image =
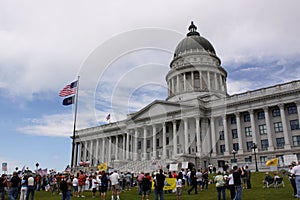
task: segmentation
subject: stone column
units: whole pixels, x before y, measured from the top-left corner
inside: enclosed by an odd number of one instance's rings
[[[115,138],[116,138],[115,143],[115,160],[119,160],[118,149],[119,143],[118,145],[119,141],[118,135],[116,135]]]
[[[189,146],[188,135],[188,119],[186,118],[182,119],[184,120],[184,153],[186,154],[190,153],[188,151]]]
[[[122,143],[122,154],[123,152],[122,156],[122,160],[126,160],[126,142],[125,144],[126,137],[126,133],[124,134],[122,134],[122,140],[123,138]]]
[[[152,159],[156,159],[157,158],[156,147],[156,125],[154,124],[153,123],[152,128],[153,140],[152,141],[153,151],[153,155]]]
[[[105,138],[102,138],[102,148],[101,146],[102,150],[101,155],[102,153],[101,158],[102,158],[101,161],[103,163],[108,160],[105,159]]]
[[[165,159],[166,157],[166,122],[165,122],[162,124],[163,128],[163,134],[162,136],[163,138],[162,137],[163,145],[162,158]]]
[[[180,79],[178,74],[176,77],[177,78],[177,82],[176,89],[179,94],[180,91],[180,83],[179,85]]]
[[[268,151],[273,151],[274,149],[273,140],[273,136],[270,123],[270,119],[269,114],[268,107],[265,107],[264,109],[265,117],[267,132],[268,141],[269,145]]]
[[[177,137],[176,124],[176,120],[174,120],[172,121],[173,125],[173,156],[176,157],[177,153]]]
[[[95,166],[97,166],[99,161],[99,139],[96,139],[96,143],[95,154]]]
[[[135,129],[135,133],[134,144],[134,151],[133,152],[134,156],[134,160],[135,162],[138,158],[137,153],[138,137],[138,131],[139,130]]]
[[[201,135],[200,130],[200,118],[198,117],[195,118],[196,127],[196,131],[197,145],[196,143],[197,147],[197,152],[200,157],[202,152],[201,144],[201,140],[200,133]]]
[[[251,129],[252,133],[252,137],[253,143],[257,144],[258,146],[258,139],[257,141],[258,134],[256,130],[255,119],[254,114],[254,110],[252,109],[250,110],[249,111],[250,115]]]
[[[240,113],[236,112],[238,113],[235,113],[237,125],[238,139],[239,144],[239,148],[238,152],[239,154],[243,154],[244,153],[243,146],[244,146],[243,143],[243,136],[241,126]]]
[[[215,117],[211,117],[211,128],[212,144],[212,155],[213,157],[216,156],[217,148],[216,150],[217,145],[216,138],[216,134],[215,121]]]
[[[87,150],[88,152],[87,146],[87,142],[85,139],[84,144],[84,154],[83,158],[84,160],[82,161],[86,162],[87,160]]]
[[[227,120],[227,116],[225,115],[222,116],[223,122],[224,134],[225,146],[225,150],[224,155],[229,155],[229,149],[230,145],[228,131]]]
[[[284,108],[284,104],[280,104],[278,105],[280,109],[280,113],[282,121],[283,131],[284,136],[285,144],[284,148],[287,149],[291,149],[290,141],[288,131],[287,122],[285,113]]]
[[[218,87],[218,82],[217,73],[214,73],[215,89],[217,92],[219,88]]]
[[[300,101],[296,101],[297,110],[298,118],[299,123],[300,121]]]
[[[143,156],[142,160],[146,160],[147,158],[147,128],[145,125],[143,128],[144,133],[143,138]]]
[[[207,82],[207,86],[209,91],[211,90],[211,84],[210,77],[210,73],[208,70],[207,75],[207,80],[208,78]]]
[[[175,87],[174,78],[172,78],[171,80],[170,78],[171,84],[171,93],[174,94],[175,94]]]
[[[112,160],[111,161],[112,149],[112,137],[108,137],[108,161],[111,162]]]
[[[127,137],[126,138],[126,158],[124,159],[129,160],[130,158],[129,154],[130,150],[129,147],[130,141],[130,137],[129,130],[127,130],[126,133]]]
[[[186,75],[187,74],[183,73],[183,77],[184,85],[183,83],[184,87],[184,91],[187,91],[187,84],[185,83],[187,83],[186,79]]]
[[[203,79],[202,75],[202,71],[200,71],[199,74],[200,90],[204,89],[203,88],[203,82],[202,84]]]

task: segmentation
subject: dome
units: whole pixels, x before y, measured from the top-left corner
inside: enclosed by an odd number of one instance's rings
[[[182,40],[177,46],[175,50],[174,57],[177,57],[179,54],[189,50],[194,49],[205,50],[214,54],[215,54],[215,52],[214,48],[210,42],[206,39],[204,37],[200,36],[199,32],[197,32],[197,27],[191,21],[191,25],[189,27],[189,33],[187,33],[187,37]]]

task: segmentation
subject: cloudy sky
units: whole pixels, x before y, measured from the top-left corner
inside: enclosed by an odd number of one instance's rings
[[[38,161],[41,168],[62,170],[70,163],[71,139],[73,127],[74,107],[61,105],[63,98],[58,96],[59,91],[66,85],[80,77],[77,130],[106,123],[105,116],[111,112],[111,121],[121,120],[129,113],[140,109],[156,99],[165,99],[167,94],[165,79],[174,50],[181,39],[185,37],[190,22],[194,21],[201,35],[212,43],[228,74],[227,80],[229,95],[299,79],[300,75],[300,29],[299,25],[300,15],[299,10],[300,4],[298,0],[275,1],[267,0],[263,1],[257,0],[246,1],[230,0],[226,1],[208,0],[190,0],[179,3],[169,0],[159,1],[155,0],[151,1],[74,1],[69,0],[61,1],[54,0],[50,1],[30,0],[26,1],[2,0],[0,4],[0,126],[1,130],[0,163],[7,162],[10,173],[16,167],[22,168],[24,165],[32,169]]]

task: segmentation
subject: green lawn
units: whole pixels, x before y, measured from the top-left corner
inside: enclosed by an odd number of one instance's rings
[[[256,199],[261,200],[285,200],[294,199],[292,189],[287,176],[281,175],[284,179],[285,187],[275,188],[262,188],[262,181],[265,175],[259,172],[260,173],[252,173],[252,180],[251,178],[252,188],[250,189],[244,189],[242,194],[243,200],[252,200]],[[214,185],[209,185],[209,189],[198,193],[197,195],[194,194],[188,195],[186,190],[183,193],[183,199],[188,200],[196,200],[202,199],[209,200],[213,200],[217,199],[217,193]],[[57,195],[51,196],[50,192],[39,191],[41,192],[36,192],[35,200],[48,200],[61,199],[61,196]],[[135,188],[130,191],[123,192],[120,196],[121,200],[129,200],[142,199],[137,193],[137,189]],[[171,200],[176,199],[175,194],[165,194],[165,200]],[[73,199],[91,199],[91,192],[86,192],[85,198],[70,198]],[[150,200],[155,198],[154,197],[153,191],[150,195]],[[227,199],[230,200],[230,195],[227,189]],[[110,193],[107,194],[107,200],[111,199]],[[100,199],[98,192],[96,199]],[[274,173],[269,173],[272,175]]]

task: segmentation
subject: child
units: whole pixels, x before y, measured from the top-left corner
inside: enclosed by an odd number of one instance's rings
[[[182,200],[182,176],[183,176],[181,172],[180,171],[177,177],[176,184],[176,199],[178,200]]]

